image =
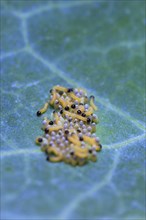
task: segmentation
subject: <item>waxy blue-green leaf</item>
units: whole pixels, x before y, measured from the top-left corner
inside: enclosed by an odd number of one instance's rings
[[[35,219],[63,219],[145,219],[145,203],[144,162],[145,156],[144,137],[144,107],[145,85],[144,51],[145,35],[145,1],[78,1],[51,1],[31,0],[27,1],[9,0],[1,0],[1,7],[1,140],[1,203],[2,219],[10,220]],[[46,162],[45,156],[34,143],[35,137],[41,134],[41,118],[36,118],[36,112],[47,100],[51,87],[58,84],[70,87],[84,87],[90,95],[94,95],[98,106],[100,123],[97,127],[97,134],[100,138],[104,150],[98,154],[98,161],[82,167],[74,167],[61,163],[54,164]],[[52,110],[51,109],[45,114],[49,116]]]

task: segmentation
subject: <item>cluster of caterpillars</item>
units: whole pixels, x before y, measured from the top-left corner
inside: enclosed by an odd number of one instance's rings
[[[84,89],[80,89],[66,88],[58,85],[53,87],[50,91],[51,96],[49,100],[45,103],[43,108],[42,108],[37,112],[37,116],[41,116],[48,108],[50,104],[54,109],[50,120],[45,116],[42,123],[42,129],[45,135],[37,137],[36,143],[41,146],[41,150],[46,153],[48,161],[53,162],[59,162],[63,161],[74,166],[78,165],[80,166],[85,164],[90,160],[94,162],[97,160],[97,152],[101,150],[102,146],[100,143],[99,138],[95,136],[96,129],[96,125],[98,122],[98,118],[94,113],[97,109],[94,103],[94,96],[87,97],[86,91]]]

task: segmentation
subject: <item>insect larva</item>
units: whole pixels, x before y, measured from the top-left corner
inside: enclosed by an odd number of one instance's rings
[[[52,126],[54,127],[50,127],[45,129],[45,133],[49,133],[53,131],[57,131],[63,128],[61,127],[63,126]]]
[[[42,108],[38,111],[37,112],[37,116],[40,116],[47,111],[48,107],[49,107],[49,103],[47,102],[46,102],[43,107],[44,108]]]
[[[67,92],[68,89],[64,87],[60,86],[55,86],[52,88],[58,91],[65,92]]]
[[[43,107],[37,112],[37,116],[39,116],[46,112],[50,103],[50,105],[56,109],[53,111],[51,119],[44,117],[43,122],[42,130],[45,132],[43,136],[39,136],[36,140],[36,144],[40,145],[42,150],[47,154],[47,160],[51,162],[59,162],[63,161],[70,164],[73,166],[79,165],[80,167],[89,161],[95,162],[97,160],[96,151],[100,151],[102,149],[102,145],[100,144],[99,140],[94,133],[96,130],[96,123],[98,123],[98,118],[93,113],[97,108],[94,103],[94,96],[87,97],[86,92],[82,89],[66,88],[58,85],[53,87],[50,91],[51,97],[50,101],[46,102]]]
[[[59,162],[63,160],[63,157],[60,151],[59,153],[58,150],[54,148],[50,147],[49,149],[48,147],[48,152],[49,154],[53,154],[54,155],[49,157],[49,161],[54,162]]]
[[[96,112],[97,108],[97,107],[94,103],[94,98],[95,100],[94,96],[90,96],[90,104],[94,111],[95,110]]]
[[[81,146],[81,142],[72,136],[69,136],[68,139],[69,141],[77,146]]]
[[[70,92],[69,95],[73,100],[78,100],[76,101],[81,102],[81,98],[77,97],[73,92]]]

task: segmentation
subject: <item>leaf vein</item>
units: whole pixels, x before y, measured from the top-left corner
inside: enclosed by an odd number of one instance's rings
[[[51,70],[49,71],[53,71],[52,72],[57,74],[57,75],[68,83],[74,86],[78,87],[82,87],[83,85],[80,85],[80,83],[76,82],[73,78],[68,76],[65,72],[61,70],[56,66],[49,61],[43,58],[35,51],[31,48],[28,48],[28,52],[34,57],[41,62]],[[88,86],[84,86],[86,88],[87,88],[89,92],[92,91],[96,96],[99,103],[100,103],[107,108],[111,110],[120,116],[123,116],[121,117],[125,118],[141,130],[145,131],[145,125],[141,122],[136,119],[135,119],[131,116],[109,102],[108,102],[104,99],[98,96],[96,92],[92,89],[92,90],[86,87]]]

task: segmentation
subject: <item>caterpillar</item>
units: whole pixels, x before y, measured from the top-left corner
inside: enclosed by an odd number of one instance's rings
[[[50,97],[41,109],[37,111],[36,115],[40,116],[46,112],[50,105],[55,109],[52,115],[52,119],[48,119],[46,116],[43,120],[43,124],[42,129],[45,133],[43,135],[36,138],[36,144],[40,146],[42,151],[46,153],[46,157],[47,161],[52,162],[64,162],[69,164],[73,166],[82,166],[90,161],[95,162],[97,159],[97,152],[101,151],[102,146],[98,137],[95,137],[96,127],[97,122],[98,124],[98,117],[94,113],[94,111],[97,111],[97,107],[95,104],[95,99],[93,95],[88,98],[86,91],[84,89],[76,88],[68,88],[58,85],[53,87],[50,91],[51,96]]]

